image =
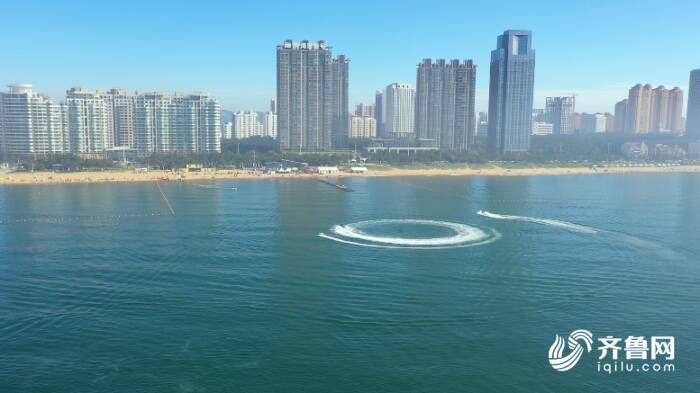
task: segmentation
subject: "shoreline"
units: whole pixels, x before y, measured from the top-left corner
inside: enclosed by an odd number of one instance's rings
[[[330,175],[309,174],[305,173],[291,174],[269,173],[265,174],[242,170],[220,170],[191,173],[157,170],[142,173],[126,170],[118,170],[56,173],[52,172],[24,172],[0,173],[0,185],[65,184],[122,183],[139,182],[170,181],[252,180],[257,179],[305,179],[328,178],[361,177],[443,176],[543,176],[597,174],[663,173],[700,173],[700,165],[682,165],[667,167],[552,167],[506,168],[497,166],[480,168],[422,168],[416,169],[392,168],[373,170],[371,166],[367,173],[353,173],[341,172]]]

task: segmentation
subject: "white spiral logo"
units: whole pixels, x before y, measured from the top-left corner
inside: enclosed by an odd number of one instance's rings
[[[592,349],[591,345],[593,341],[592,337],[592,333],[586,330],[581,329],[572,332],[567,339],[568,347],[571,351],[568,355],[563,356],[564,345],[564,340],[561,336],[556,335],[554,343],[550,346],[548,358],[551,365],[555,370],[562,372],[567,371],[574,367],[578,362],[583,353],[585,345],[586,352],[590,352]],[[579,343],[582,341],[584,346]]]

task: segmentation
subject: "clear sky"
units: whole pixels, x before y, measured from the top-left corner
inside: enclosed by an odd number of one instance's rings
[[[498,35],[506,29],[532,29],[537,58],[535,84],[535,107],[543,107],[545,96],[577,93],[577,111],[612,111],[614,103],[625,96],[628,87],[639,82],[681,87],[687,93],[689,70],[700,67],[700,0],[482,1],[363,1],[331,2],[299,0],[294,2],[260,1],[254,2],[178,1],[2,1],[0,84],[32,83],[36,90],[61,99],[66,89],[75,85],[98,89],[121,87],[129,90],[206,91],[216,96],[226,110],[265,110],[275,93],[275,47],[285,39],[326,40],[334,49],[334,54],[344,54],[350,58],[350,106],[362,101],[373,102],[373,92],[394,81],[415,84],[415,65],[423,58],[471,58],[477,63],[477,110],[487,109],[489,56]]]

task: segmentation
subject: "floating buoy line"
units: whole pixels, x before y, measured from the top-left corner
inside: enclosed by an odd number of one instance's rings
[[[0,225],[19,224],[53,224],[78,223],[92,221],[97,221],[116,220],[134,218],[165,216],[172,215],[156,212],[149,213],[141,213],[104,215],[82,216],[43,217],[12,219],[0,219]]]

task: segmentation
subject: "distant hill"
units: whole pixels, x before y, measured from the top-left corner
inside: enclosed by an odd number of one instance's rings
[[[224,122],[232,122],[233,120],[233,118],[234,112],[232,111],[222,109],[221,112],[221,121]]]

